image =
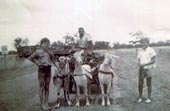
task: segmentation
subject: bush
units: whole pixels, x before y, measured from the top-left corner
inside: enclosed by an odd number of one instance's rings
[[[17,54],[17,52],[12,50],[7,52],[9,53],[7,54],[12,55]]]

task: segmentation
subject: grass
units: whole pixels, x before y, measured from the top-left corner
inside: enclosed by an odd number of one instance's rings
[[[23,76],[29,75],[28,76],[34,73],[36,69],[37,68],[34,65],[30,66],[26,66],[22,68],[9,70],[5,71],[4,72],[0,74],[0,89],[1,87],[0,94],[0,111],[24,111],[22,110],[27,108],[25,107],[27,107],[29,103],[30,105],[29,100],[34,96],[37,94],[37,85],[36,80],[32,79],[27,79]],[[27,80],[20,79],[20,78],[24,77]],[[18,78],[19,76],[19,80]],[[36,85],[34,85],[35,83]]]
[[[13,68],[9,70],[10,69],[6,70],[2,70],[0,73],[1,73],[0,76],[0,82],[3,82],[4,81],[13,79],[17,77],[29,74],[33,73],[36,69],[36,68],[33,64],[32,66],[30,65],[28,66],[26,66],[18,68]],[[29,73],[28,72],[29,70]]]
[[[90,111],[94,110],[101,111],[153,111],[170,111],[170,80],[169,82],[170,74],[170,65],[169,61],[170,61],[169,51],[170,49],[166,48],[159,49],[157,47],[156,50],[158,55],[156,59],[157,63],[157,67],[154,71],[153,84],[153,93],[152,91],[153,102],[150,104],[141,103],[141,104],[135,103],[138,96],[138,80],[137,71],[138,73],[136,58],[135,49],[119,50],[115,50],[115,55],[119,55],[121,57],[115,61],[115,66],[121,70],[116,71],[118,78],[117,84],[118,90],[114,91],[114,94],[118,93],[123,98],[121,102],[116,101],[116,98],[114,98],[111,106],[103,107],[99,105],[92,104],[89,106],[84,106],[84,102],[81,107],[76,107],[62,106],[54,111]],[[37,68],[34,64],[20,68],[16,68],[4,71],[0,75],[0,89],[1,87],[0,94],[0,111],[41,111],[39,104],[38,91],[38,81],[35,75],[37,74]],[[144,98],[148,94],[146,89],[144,92]],[[51,94],[50,97],[55,98],[55,95]],[[102,53],[107,51],[101,50],[101,54]],[[110,50],[106,52],[113,52]],[[53,91],[56,89],[51,89]]]

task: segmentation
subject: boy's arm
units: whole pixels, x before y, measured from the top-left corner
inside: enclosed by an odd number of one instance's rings
[[[138,50],[136,48],[136,52],[138,65],[139,66],[141,67],[140,60],[140,55]]]
[[[152,57],[150,62],[144,65],[149,65],[155,63],[155,57],[157,56],[154,56]]]
[[[29,60],[38,66],[40,65],[40,62],[37,60],[36,53],[35,51],[31,56],[28,57],[28,61]]]
[[[155,64],[155,59],[157,54],[156,53],[153,49],[150,49],[150,51],[151,61],[149,63],[145,64],[144,65],[144,66],[153,64],[154,62]]]
[[[53,64],[57,69],[58,67],[58,65],[56,63],[54,58],[51,60]]]
[[[53,52],[51,50],[50,55],[51,61],[53,65],[57,68],[58,68],[57,63],[56,65],[56,60]]]
[[[152,57],[150,62],[146,64],[142,64],[139,66],[143,67],[147,65],[150,65],[155,63],[155,60],[156,56],[154,56]]]

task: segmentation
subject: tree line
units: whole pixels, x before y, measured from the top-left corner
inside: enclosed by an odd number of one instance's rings
[[[114,42],[116,43],[113,43],[112,47],[113,46],[112,48],[119,49],[124,48],[128,49],[126,48],[132,48],[136,47],[137,48],[141,47],[141,45],[140,44],[136,44],[135,46],[133,44],[129,43],[125,44],[127,43],[122,43],[122,44],[118,42]],[[167,40],[165,41],[151,42],[149,45],[152,47],[167,46],[170,46],[170,40]]]
[[[104,41],[95,41],[94,43],[93,41],[91,45],[90,43],[90,47],[93,47],[91,48],[95,50],[106,49],[110,49],[114,48],[115,49],[130,48],[134,48],[134,45],[133,44],[129,42],[130,43],[123,43],[115,42],[111,44],[110,42]],[[74,43],[74,38],[70,36],[64,36],[65,41],[64,42],[57,40],[59,41],[56,41],[52,42],[50,46],[54,48],[62,48],[64,46],[69,45],[73,45]],[[28,46],[29,44],[29,39],[27,38],[18,37],[14,39],[14,46],[17,50],[18,47]],[[151,47],[166,46],[170,46],[170,40],[167,40],[165,41],[151,42],[150,45]],[[13,50],[11,50],[7,52],[9,53],[7,54],[17,54],[17,51]],[[136,44],[135,47],[141,47],[140,44]],[[39,46],[40,44],[38,43],[35,45]],[[0,53],[1,55],[1,51]]]

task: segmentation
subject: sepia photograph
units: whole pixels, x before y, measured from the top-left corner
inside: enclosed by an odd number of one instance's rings
[[[0,111],[170,111],[170,21],[170,0],[0,0]]]

